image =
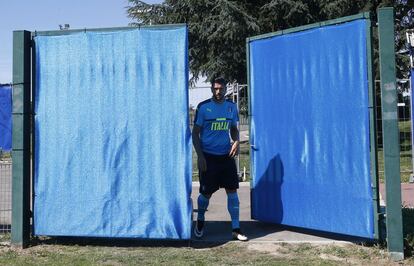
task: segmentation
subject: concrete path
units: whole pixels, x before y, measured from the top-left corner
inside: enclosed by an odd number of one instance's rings
[[[405,207],[414,208],[414,183],[402,183],[401,186],[402,201],[402,205]],[[381,198],[383,202],[383,205],[385,205],[386,196],[385,189],[385,185],[382,183],[380,183],[380,190]]]
[[[239,132],[240,130],[239,137],[241,142],[244,142],[249,141],[249,130],[247,125],[240,125]]]
[[[311,243],[324,243],[328,244],[334,242],[352,242],[361,240],[362,239],[353,238],[340,235],[326,233],[309,230],[288,227],[255,221],[250,218],[250,183],[246,182],[242,182],[239,189],[240,207],[240,218],[242,231],[249,237],[250,241],[263,242]],[[193,241],[210,242],[226,242],[231,240],[231,226],[230,217],[227,210],[227,197],[224,189],[219,189],[212,197],[207,211],[205,215],[206,220],[205,229],[205,235],[200,241],[193,236]],[[197,219],[197,201],[199,186],[198,182],[193,182],[192,197],[195,211],[193,214],[193,220]]]

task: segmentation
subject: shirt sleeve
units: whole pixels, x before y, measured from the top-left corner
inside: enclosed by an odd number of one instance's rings
[[[239,121],[239,118],[237,106],[238,105],[234,104],[234,109],[231,125],[233,126],[237,126],[237,122]]]
[[[201,110],[200,106],[197,106],[196,112],[194,120],[194,124],[198,126],[202,127],[202,126],[204,122],[204,116]]]

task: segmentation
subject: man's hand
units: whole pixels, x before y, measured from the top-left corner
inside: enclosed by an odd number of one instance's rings
[[[199,171],[203,172],[207,171],[207,165],[206,160],[204,156],[198,156],[198,167]]]
[[[239,141],[235,141],[232,146],[230,151],[229,156],[233,158],[234,157],[239,153]]]

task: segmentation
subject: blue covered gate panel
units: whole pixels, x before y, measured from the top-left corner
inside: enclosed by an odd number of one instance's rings
[[[12,90],[11,85],[0,85],[0,150],[6,151],[10,151],[12,148]]]
[[[35,36],[36,60],[35,118],[35,165],[34,230],[36,235],[51,235],[187,239],[191,237],[191,154],[188,109],[187,29],[183,26],[162,28],[146,28],[107,32],[83,32],[60,36]]]
[[[271,222],[332,232],[372,238],[374,234],[373,204],[371,191],[370,160],[367,58],[366,31],[368,22],[364,19],[351,22],[262,39],[249,41],[250,56],[251,108],[252,115],[251,124],[252,163],[253,172],[252,191],[252,215],[254,219]]]

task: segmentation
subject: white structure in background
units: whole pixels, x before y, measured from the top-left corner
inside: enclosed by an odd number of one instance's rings
[[[202,81],[200,81],[206,79],[204,78],[199,78],[199,80],[194,86],[190,86],[189,95],[189,99],[190,107],[194,108],[195,109],[199,103],[207,99],[211,98],[212,95],[210,87],[211,88],[210,84]]]
[[[196,108],[198,104],[199,103],[207,99],[211,98],[212,94],[211,89],[211,85],[209,82],[205,82],[206,78],[204,77],[200,77],[197,82],[194,86],[190,86],[189,95],[189,99],[190,107]],[[232,83],[234,84],[228,84],[226,96],[232,99],[238,106],[239,100],[239,92],[247,86],[248,85],[241,85],[237,83]]]

